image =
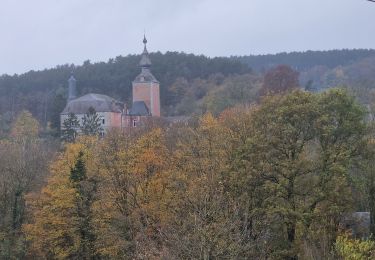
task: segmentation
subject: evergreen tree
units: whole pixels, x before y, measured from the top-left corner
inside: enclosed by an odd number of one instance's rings
[[[79,129],[80,125],[77,117],[74,113],[70,113],[68,116],[68,118],[64,120],[63,124],[63,128],[61,132],[61,139],[67,142],[74,142],[78,134],[77,130]]]
[[[84,155],[82,151],[80,151],[78,155],[78,157],[74,167],[71,169],[70,174],[70,179],[73,183],[77,183],[86,179],[86,169],[85,164],[83,160],[83,155]]]
[[[41,190],[40,196],[35,194],[30,194],[27,203],[32,210],[33,216],[33,221],[29,224],[23,225],[23,230],[29,242],[28,254],[30,259],[98,259],[99,257],[94,250],[94,244],[96,238],[94,234],[92,208],[96,198],[97,180],[91,173],[90,169],[94,166],[88,152],[87,142],[90,142],[88,138],[82,138],[83,142],[77,142],[73,144],[67,144],[63,153],[50,166],[50,176],[48,177],[46,186]]]
[[[86,163],[84,159],[84,154],[81,150],[78,155],[77,159],[73,168],[71,168],[69,178],[72,183],[77,195],[75,198],[77,222],[77,230],[80,237],[80,241],[79,246],[77,251],[77,255],[78,259],[95,259],[95,254],[93,250],[94,247],[95,237],[92,226],[92,215],[91,208],[94,201],[94,194],[96,190],[96,182],[93,178],[88,178],[87,175]]]
[[[95,135],[99,135],[102,131],[103,130],[101,126],[100,119],[98,115],[93,107],[90,107],[86,114],[84,115],[81,129],[83,134],[85,135],[89,135],[93,136]]]

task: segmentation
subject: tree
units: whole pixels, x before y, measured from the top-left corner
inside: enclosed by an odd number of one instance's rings
[[[61,138],[63,141],[70,142],[75,142],[76,138],[78,134],[78,130],[80,127],[80,125],[77,116],[73,113],[69,113],[68,118],[64,120],[63,125],[61,132]]]
[[[237,209],[238,205],[227,197],[227,191],[225,187],[224,176],[232,150],[231,138],[227,129],[209,113],[200,118],[197,128],[190,127],[182,131],[175,154],[174,162],[169,183],[169,193],[173,195],[170,199],[169,210],[170,217],[168,222],[163,230],[168,242],[168,249],[172,258],[191,259],[214,259],[219,258],[238,259],[255,257],[254,250],[249,250],[255,244],[252,239],[243,234],[243,229]]]
[[[278,95],[266,98],[252,116],[253,129],[244,145],[239,150],[234,158],[232,169],[232,190],[246,194],[246,198],[259,198],[255,202],[251,200],[242,205],[255,205],[255,212],[263,214],[267,230],[271,234],[266,241],[272,245],[270,253],[273,257],[286,257],[290,259],[294,259],[303,252],[300,245],[307,241],[314,247],[314,243],[320,243],[323,238],[327,244],[326,253],[335,240],[337,232],[337,225],[341,216],[351,208],[351,196],[348,173],[362,143],[365,128],[363,123],[364,111],[344,90],[332,90],[319,95],[315,95],[297,90],[287,95]],[[255,214],[250,211],[249,215]]]
[[[47,183],[39,193],[30,193],[27,198],[28,209],[30,214],[29,222],[22,226],[28,243],[28,258],[53,259],[94,259],[97,257],[93,245],[95,241],[94,231],[92,227],[92,214],[91,212],[92,204],[95,198],[96,182],[95,175],[97,168],[93,161],[93,156],[91,152],[96,145],[97,140],[92,138],[81,138],[80,143],[68,144],[66,148],[50,166],[50,175],[47,180]]]
[[[51,124],[51,128],[57,130],[61,127],[60,116],[61,111],[63,111],[63,110],[66,105],[66,98],[64,98],[65,88],[61,88],[59,89],[58,89],[56,94],[52,97],[53,99],[50,106],[52,106],[49,110],[49,120]]]
[[[76,201],[76,210],[78,226],[77,228],[80,235],[80,243],[79,248],[77,252],[77,257],[80,259],[93,259],[96,255],[94,246],[95,240],[95,233],[93,229],[93,224],[92,205],[95,199],[94,194],[96,190],[97,183],[95,177],[88,179],[87,173],[86,164],[84,160],[84,152],[80,151],[78,154],[75,165],[71,169],[69,178],[77,192]]]
[[[19,141],[21,142],[25,142],[34,139],[38,136],[39,130],[39,124],[37,120],[33,117],[31,113],[25,110],[20,113],[19,114],[16,119],[11,130],[11,135],[14,139]]]
[[[343,259],[352,260],[367,260],[374,259],[375,255],[375,242],[372,240],[362,241],[362,240],[350,238],[346,233],[337,237],[335,245],[335,249],[339,257]]]
[[[113,259],[132,259],[136,258],[147,259],[159,258],[163,250],[164,242],[162,238],[162,223],[168,216],[165,195],[168,184],[167,179],[168,160],[170,156],[164,144],[164,139],[161,129],[155,128],[146,133],[129,137],[117,132],[110,132],[101,147],[99,156],[100,178],[98,201],[94,205],[95,219],[98,241],[96,245],[96,250],[106,257]]]
[[[264,94],[270,94],[283,93],[295,89],[299,88],[299,73],[291,68],[290,66],[286,65],[280,65],[272,69],[271,69],[265,74],[263,86],[261,92]]]
[[[84,116],[82,120],[82,123],[81,130],[84,135],[89,135],[93,136],[95,135],[99,135],[103,130],[101,126],[101,120],[100,118],[93,107],[90,107],[86,114]]]
[[[31,114],[27,112],[23,112],[17,118],[13,124],[10,136],[6,139],[0,141],[0,258],[10,259],[15,258],[24,258],[26,253],[25,248],[25,238],[21,228],[27,218],[25,197],[30,192],[38,190],[47,172],[47,162],[54,153],[54,149],[52,143],[42,142],[38,139],[38,124],[36,120],[32,118]]]
[[[216,115],[220,113],[225,109],[237,105],[246,105],[257,102],[258,94],[260,89],[262,85],[262,80],[259,76],[252,74],[245,74],[243,75],[239,75],[228,77],[224,80],[219,86],[210,88],[208,92],[205,96],[203,100],[203,105],[207,110],[209,112],[216,114]]]

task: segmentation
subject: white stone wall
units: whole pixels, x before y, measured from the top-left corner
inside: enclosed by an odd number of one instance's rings
[[[98,115],[100,119],[101,125],[104,131],[104,133],[109,131],[110,129],[117,128],[121,128],[121,121],[122,116],[121,113],[107,112],[97,112]],[[61,129],[63,129],[63,123],[68,117],[68,115],[62,114],[61,116],[60,114]],[[81,126],[82,126],[83,118],[85,114],[76,114],[78,120]],[[78,132],[80,132],[80,129],[77,129]]]

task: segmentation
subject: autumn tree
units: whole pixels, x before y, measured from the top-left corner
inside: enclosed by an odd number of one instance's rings
[[[287,257],[294,260],[301,253],[300,242],[307,241],[314,243],[318,239],[317,234],[329,234],[326,241],[329,246],[334,242],[337,222],[344,212],[350,210],[351,200],[348,173],[364,134],[363,111],[349,95],[341,90],[333,90],[326,93],[318,95],[297,91],[287,95],[270,97],[266,98],[252,117],[254,128],[246,142],[234,158],[232,169],[233,189],[237,192],[244,193],[249,198],[256,196],[258,200],[242,203],[255,205],[255,211],[264,215],[264,220],[267,224],[266,228],[272,235],[267,238],[265,242],[272,244],[270,253],[272,257]],[[255,214],[250,211],[250,215]]]
[[[331,257],[335,247],[342,256],[348,253],[339,235],[338,225],[343,216],[353,210],[354,169],[362,162],[370,161],[373,156],[369,151],[367,158],[360,151],[364,148],[366,133],[363,108],[344,90],[334,89],[320,94],[315,94],[297,90],[291,92],[266,96],[259,104],[239,106],[227,109],[217,118],[208,112],[203,116],[191,118],[188,123],[170,125],[159,122],[153,122],[129,132],[111,131],[102,139],[88,136],[81,136],[76,143],[66,144],[65,149],[51,165],[49,178],[40,193],[29,193],[27,203],[31,218],[23,228],[29,244],[27,258],[118,259],[287,259],[308,258],[325,259]]]
[[[97,251],[110,258],[140,258],[147,259],[160,257],[163,250],[163,243],[161,237],[161,223],[168,215],[164,195],[168,183],[166,182],[169,154],[165,146],[163,133],[159,127],[144,133],[135,133],[131,136],[125,135],[119,132],[111,132],[105,139],[99,155],[100,179],[98,200],[95,204],[95,214],[98,241],[97,245]]]
[[[337,237],[335,245],[335,250],[339,258],[351,260],[362,259],[370,260],[375,258],[375,242],[372,240],[363,241],[363,240],[351,238],[348,234],[344,234]]]
[[[31,113],[25,110],[21,112],[20,112],[15,121],[13,124],[11,131],[11,136],[16,140],[21,142],[25,142],[36,138],[39,132],[39,127],[40,129],[39,123],[32,115]]]
[[[95,178],[86,172],[91,172],[87,169],[98,169],[93,164],[93,159],[91,151],[91,147],[96,144],[96,140],[91,138],[82,138],[79,143],[71,144],[67,145],[66,150],[51,164],[50,169],[51,174],[48,179],[46,186],[42,189],[40,193],[29,193],[27,201],[29,206],[30,218],[27,224],[23,224],[23,230],[29,243],[28,252],[28,257],[47,259],[62,259],[66,258],[75,259],[92,259],[96,257],[93,246],[94,237],[91,232],[93,232],[91,225],[91,205],[94,199],[95,183]]]
[[[169,246],[168,248],[172,258],[193,259],[232,258],[242,258],[251,257],[251,250],[252,240],[248,240],[246,236],[242,235],[239,215],[236,206],[231,204],[229,199],[226,195],[223,175],[228,165],[228,161],[232,150],[231,139],[226,128],[215,118],[211,114],[207,114],[199,120],[197,127],[189,127],[181,131],[179,142],[175,154],[175,159],[169,189],[173,196],[170,206],[171,219],[164,229]]]
[[[23,258],[25,254],[25,240],[21,228],[27,217],[25,206],[25,197],[27,193],[37,190],[46,174],[47,170],[47,162],[53,155],[54,149],[52,144],[41,142],[38,138],[38,122],[33,118],[29,112],[23,111],[16,119],[11,130],[11,135],[5,140],[0,140],[0,258],[9,259],[14,259]]]
[[[265,74],[264,79],[263,85],[261,91],[262,95],[268,94],[272,94],[283,93],[295,89],[299,88],[299,73],[291,68],[290,66],[286,65],[280,65],[271,69]]]
[[[375,113],[374,115],[375,110],[374,95],[371,95],[372,102],[369,105],[369,112],[367,117],[368,123],[366,141],[359,151],[362,157],[356,170],[355,173],[357,173],[353,178],[355,182],[355,190],[358,196],[356,197],[357,209],[363,211],[370,211],[370,233],[375,236],[375,159],[374,161],[375,155]]]

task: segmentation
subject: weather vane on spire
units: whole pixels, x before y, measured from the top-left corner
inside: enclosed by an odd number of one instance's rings
[[[146,45],[147,44],[147,40],[145,35],[145,31],[144,29],[144,34],[143,43]]]

